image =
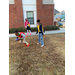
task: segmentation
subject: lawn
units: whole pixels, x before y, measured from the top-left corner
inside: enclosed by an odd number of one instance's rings
[[[65,75],[65,34],[53,34],[49,35],[45,35],[44,40],[45,46],[43,48],[39,47],[41,46],[36,44],[38,39],[38,36],[30,36],[25,39],[30,43],[30,46],[28,47],[24,47],[24,44],[20,44],[19,42],[15,41],[15,38],[9,38],[9,75]]]

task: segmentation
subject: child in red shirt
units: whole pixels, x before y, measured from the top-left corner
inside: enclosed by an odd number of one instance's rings
[[[16,36],[17,36],[17,41],[21,40],[21,43],[24,43],[25,46],[29,47],[30,44],[28,42],[26,42],[25,37],[27,36],[25,34],[24,32],[19,32],[17,31],[15,33]],[[20,38],[20,39],[19,38]],[[24,42],[23,41],[24,41]]]

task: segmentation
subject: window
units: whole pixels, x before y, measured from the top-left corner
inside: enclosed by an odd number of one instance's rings
[[[9,4],[14,4],[14,0],[9,0]]]
[[[53,1],[55,0],[43,0],[43,4],[53,4]]]
[[[29,24],[34,24],[34,16],[33,11],[27,11],[27,15],[28,21],[31,23]]]

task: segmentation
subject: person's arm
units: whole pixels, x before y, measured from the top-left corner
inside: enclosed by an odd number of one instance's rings
[[[21,38],[20,39],[22,40],[24,36],[22,35],[24,34],[21,34]]]
[[[40,30],[44,36],[43,32],[42,27],[42,26],[41,24],[40,26]]]
[[[38,32],[38,27],[36,33],[37,35]]]

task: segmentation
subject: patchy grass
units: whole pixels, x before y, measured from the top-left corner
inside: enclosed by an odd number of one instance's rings
[[[36,36],[30,36],[25,39],[30,43],[30,47],[24,47],[24,44],[21,44],[15,41],[15,38],[9,38],[9,75],[65,75],[65,34],[53,34],[49,35],[45,35],[44,39],[45,45],[43,48],[39,47],[41,46],[36,44],[38,39],[38,37]]]

